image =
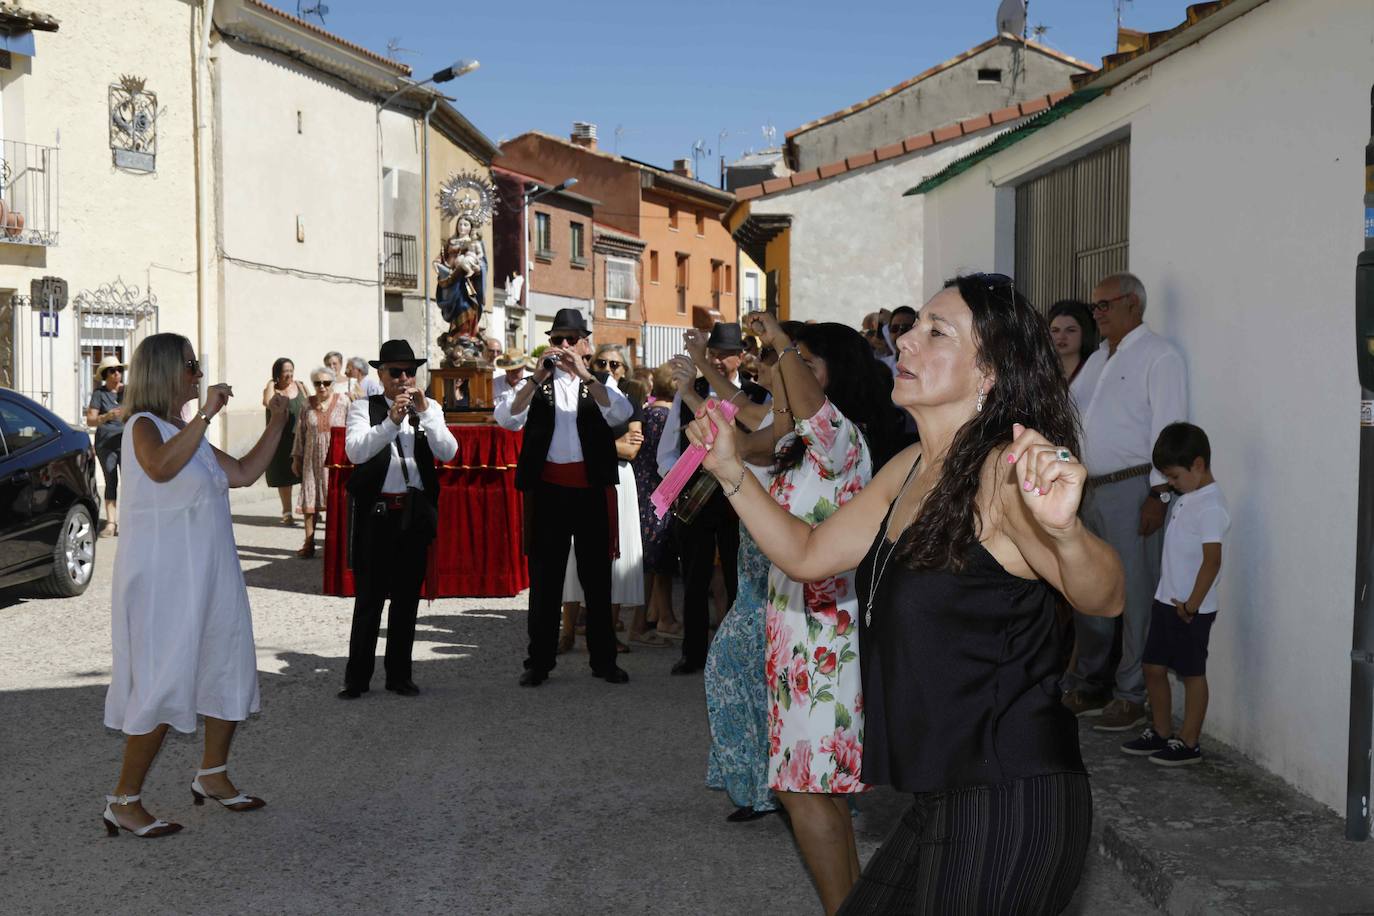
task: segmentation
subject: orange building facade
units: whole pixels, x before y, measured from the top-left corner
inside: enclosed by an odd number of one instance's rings
[[[637,363],[654,367],[682,350],[681,332],[690,327],[708,328],[715,320],[738,320],[737,246],[720,219],[734,201],[734,195],[693,179],[685,162],[678,161],[672,171],[597,150],[594,128],[582,124],[572,140],[535,132],[525,133],[502,144],[501,165],[555,185],[569,178],[577,178],[576,192],[594,201],[598,253],[617,263],[609,272],[599,260],[592,325],[599,339],[629,344],[636,352],[631,357]],[[634,301],[627,303],[632,272]],[[606,335],[596,331],[604,322]]]

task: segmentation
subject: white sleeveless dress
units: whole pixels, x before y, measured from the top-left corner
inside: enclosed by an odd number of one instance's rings
[[[180,430],[152,414],[138,413],[126,423],[122,448],[121,528],[113,575],[112,600],[112,680],[106,697],[105,725],[132,735],[145,734],[165,723],[182,732],[195,732],[198,714],[238,722],[260,708],[251,612],[233,534],[227,480],[209,443],[202,440],[196,453],[173,479],[162,484],[151,480],[137,461],[131,437],[136,421],[145,416],[155,423],[165,442]]]

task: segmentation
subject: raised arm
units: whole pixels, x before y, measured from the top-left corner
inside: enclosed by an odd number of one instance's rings
[[[1062,593],[1073,609],[1090,616],[1115,617],[1123,613],[1125,597],[1123,567],[1114,549],[1088,531],[1077,514],[1088,472],[1078,460],[1059,460],[1060,449],[1037,432],[1016,424],[1013,428],[1014,440],[1004,454],[995,452],[986,471],[995,483],[1003,530],[1033,571]]]
[[[796,420],[808,419],[817,413],[825,401],[824,392],[811,366],[807,364],[773,315],[767,312],[760,312],[750,316],[751,327],[759,337],[778,352],[780,358],[774,372],[781,384],[774,387],[785,389],[792,415]]]
[[[228,385],[218,384],[209,387],[205,407],[175,435],[164,441],[155,423],[142,416],[133,423],[132,436],[135,457],[143,471],[155,482],[162,483],[173,479],[196,453],[208,427],[208,421],[224,406],[232,392]]]
[[[708,354],[707,338],[700,330],[690,329],[683,334],[685,348],[694,368],[699,371],[719,398],[733,402],[738,410],[734,420],[750,430],[758,430],[768,414],[768,406],[761,404],[756,404],[743,395],[743,390],[719,372]],[[691,405],[694,411],[699,408],[700,404]]]
[[[271,461],[289,418],[289,401],[285,396],[277,394],[268,402],[269,418],[261,437],[242,458],[235,458],[219,449],[214,449],[219,465],[225,473],[230,487],[244,487],[255,483],[262,475]]]
[[[919,454],[920,445],[912,446],[891,460],[861,492],[814,529],[782,508],[744,467],[736,449],[737,434],[715,409],[707,408],[706,417],[718,428],[703,466],[717,478],[735,510],[764,554],[790,578],[802,582],[815,582],[858,567],[877,534],[888,507]],[[705,442],[710,436],[710,426],[700,418],[687,427],[691,442]]]

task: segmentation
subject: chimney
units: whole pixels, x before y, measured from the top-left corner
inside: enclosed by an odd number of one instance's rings
[[[686,159],[674,159],[672,172],[683,177],[693,178],[691,161]]]
[[[575,121],[572,126],[571,141],[575,144],[591,150],[597,150],[597,129],[595,124],[587,122]]]

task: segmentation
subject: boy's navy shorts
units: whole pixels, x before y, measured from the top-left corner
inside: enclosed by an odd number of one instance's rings
[[[1183,622],[1174,606],[1155,601],[1153,605],[1150,627],[1142,658],[1142,664],[1163,666],[1173,670],[1179,677],[1205,676],[1210,630],[1217,614],[1197,614],[1190,623]]]

